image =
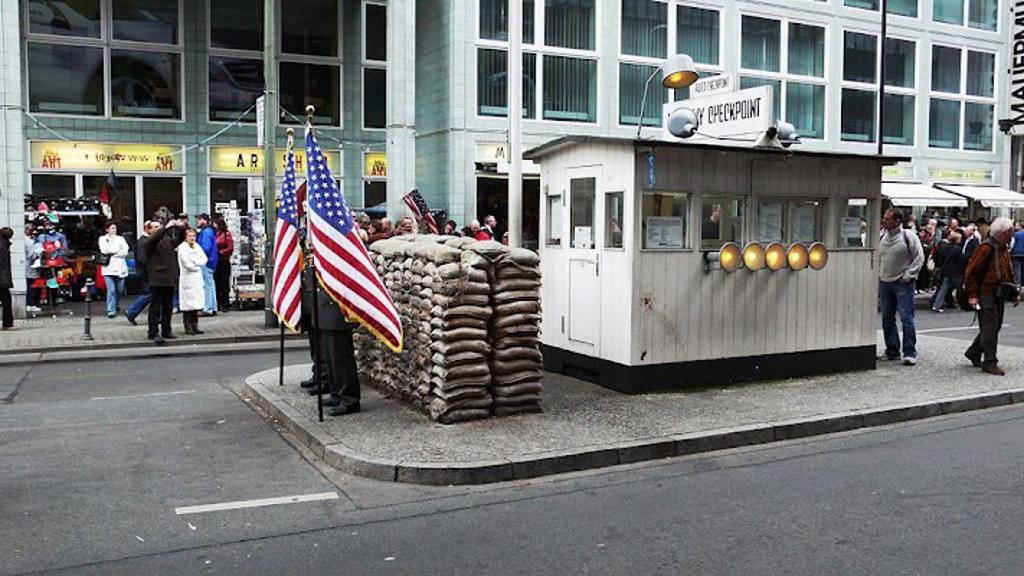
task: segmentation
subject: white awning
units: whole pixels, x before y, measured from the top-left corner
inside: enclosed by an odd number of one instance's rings
[[[931,186],[919,183],[883,182],[881,186],[881,194],[889,199],[894,206],[957,207],[967,207],[967,200],[960,196],[939,190]]]
[[[981,186],[946,184],[937,184],[936,187],[979,202],[986,208],[1024,208],[1024,194],[996,186]]]

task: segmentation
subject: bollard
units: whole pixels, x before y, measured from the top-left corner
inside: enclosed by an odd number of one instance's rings
[[[85,284],[84,290],[85,294],[86,310],[84,321],[84,331],[83,340],[93,340],[93,336],[91,334],[91,313],[92,291],[94,284],[93,278],[87,278]]]

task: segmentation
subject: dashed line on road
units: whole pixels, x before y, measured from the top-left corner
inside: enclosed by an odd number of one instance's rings
[[[249,500],[181,507],[175,507],[175,515],[182,515],[260,507],[316,501],[334,500],[340,498],[337,492],[321,493]]]
[[[977,324],[971,326],[938,328],[932,329],[917,330],[917,334],[926,333],[924,334],[930,333],[947,332],[967,330],[977,330],[978,328]],[[1009,324],[1004,324],[1000,327],[1005,328],[1010,326]]]
[[[165,396],[185,394],[193,393],[196,391],[191,389],[189,390],[184,390],[165,392],[152,393],[144,394],[128,395],[110,396],[92,397],[91,400],[114,400],[129,399],[144,398]]]

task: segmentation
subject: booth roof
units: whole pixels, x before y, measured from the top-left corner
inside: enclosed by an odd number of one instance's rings
[[[577,145],[590,143],[603,144],[631,144],[638,148],[690,148],[754,154],[791,154],[802,157],[849,158],[864,159],[876,159],[882,164],[889,165],[909,161],[910,157],[892,156],[878,156],[874,154],[856,154],[843,152],[809,151],[799,149],[799,145],[786,149],[764,148],[747,147],[706,142],[692,142],[622,138],[598,136],[563,136],[526,151],[523,155],[524,159],[537,160],[554,153]]]

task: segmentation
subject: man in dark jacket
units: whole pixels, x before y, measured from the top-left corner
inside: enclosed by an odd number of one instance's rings
[[[978,247],[968,264],[964,279],[969,304],[978,311],[979,333],[965,354],[974,366],[979,367],[986,373],[1002,376],[1006,373],[999,367],[997,357],[998,334],[1002,326],[1006,300],[1000,294],[1000,285],[1004,283],[1014,284],[1012,269],[1008,246],[1013,233],[1011,221],[1007,218],[996,218],[992,223],[990,229],[990,237]],[[1019,305],[1019,294],[1013,301],[1014,306]]]
[[[13,279],[10,255],[11,241],[15,232],[9,227],[0,228],[0,307],[2,307],[2,330],[17,330],[14,325],[11,290],[13,287]]]
[[[339,416],[360,412],[360,390],[354,353],[353,330],[358,325],[347,321],[339,305],[330,298],[322,289],[318,288],[317,293],[320,357],[322,374],[326,381],[331,397],[324,399],[324,406],[331,407],[328,415]]]
[[[153,231],[143,247],[147,279],[151,296],[148,319],[148,338],[160,345],[167,339],[177,338],[171,332],[171,321],[173,310],[173,297],[179,273],[176,249],[183,239],[184,224],[177,220],[173,220]]]
[[[151,298],[151,294],[149,290],[145,267],[145,253],[144,246],[150,235],[154,230],[154,222],[147,220],[144,224],[142,236],[141,234],[137,241],[135,255],[135,268],[143,281],[143,290],[129,308],[125,311],[125,315],[129,322],[134,325],[136,324],[136,318],[145,307],[149,305]]]
[[[960,232],[952,232],[949,237],[941,242],[934,259],[939,277],[939,287],[932,299],[931,305],[934,312],[943,312],[945,307],[950,305],[949,298],[955,289],[958,296],[962,285],[962,271],[965,267],[963,254],[960,247],[961,237]]]
[[[311,395],[315,395],[317,391],[317,384],[323,376],[322,366],[318,363],[318,352],[319,340],[317,331],[313,330],[313,299],[316,293],[315,285],[317,281],[312,266],[307,264],[303,270],[301,278],[301,303],[302,315],[300,324],[302,331],[306,333],[310,344],[310,354],[313,364],[311,378],[300,383],[301,387],[307,389]],[[327,388],[326,381],[324,387]]]

